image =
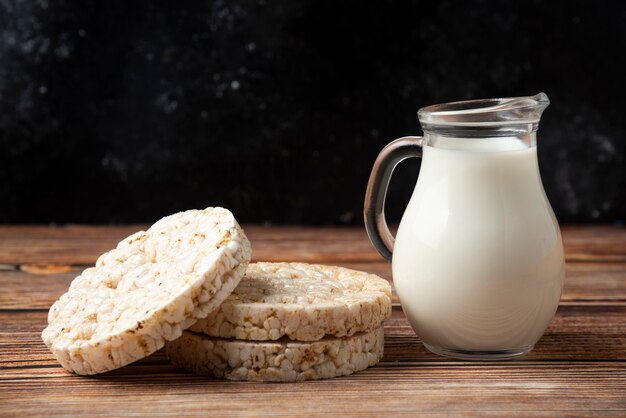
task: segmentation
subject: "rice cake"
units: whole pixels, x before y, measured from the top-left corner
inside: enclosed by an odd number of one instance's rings
[[[344,337],[378,328],[391,314],[391,287],[387,281],[375,275],[340,267],[298,263],[270,263],[263,262],[250,264],[244,277],[234,291],[214,313],[194,324],[189,330],[215,337],[259,341],[276,340],[285,337],[302,342],[319,340],[325,336]]]
[[[318,341],[306,342],[292,341],[287,338],[276,341],[265,341],[261,342],[216,338],[187,331],[178,340],[166,343],[166,352],[173,364],[199,374],[234,380],[242,380],[288,382],[329,378],[347,375],[363,370],[378,363],[383,356],[384,342],[384,330],[381,326],[371,331],[341,338],[327,337]]]
[[[52,305],[48,317],[48,326],[42,333],[42,339],[64,368],[85,375],[99,373],[115,369],[147,356],[161,348],[165,342],[178,338],[185,329],[217,308],[239,283],[249,262],[251,250],[249,241],[231,213],[222,207],[182,212],[163,218],[146,231],[140,231],[121,241],[116,248],[102,255],[93,267],[87,269],[71,283],[68,292]]]

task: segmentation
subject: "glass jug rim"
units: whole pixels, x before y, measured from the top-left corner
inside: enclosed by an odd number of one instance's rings
[[[501,127],[516,128],[523,131],[531,132],[536,130],[542,114],[545,109],[550,103],[547,95],[542,92],[532,96],[525,96],[515,97],[478,99],[452,102],[430,105],[419,109],[418,117],[424,131],[436,131],[440,129],[449,129],[453,127],[464,127],[480,129],[491,129]]]

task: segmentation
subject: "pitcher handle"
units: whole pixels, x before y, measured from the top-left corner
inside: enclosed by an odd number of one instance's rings
[[[375,161],[368,183],[365,197],[364,210],[364,215],[366,230],[369,237],[374,246],[385,259],[391,261],[394,244],[395,240],[387,225],[384,212],[387,189],[395,167],[402,161],[408,158],[422,156],[422,137],[408,136],[394,140],[382,149]]]

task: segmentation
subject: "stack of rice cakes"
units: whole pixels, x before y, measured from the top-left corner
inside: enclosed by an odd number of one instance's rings
[[[374,365],[382,358],[384,345],[383,322],[391,315],[391,290],[388,282],[374,275],[338,267],[293,263],[251,263],[241,283],[219,308],[206,318],[197,322],[177,340],[166,345],[167,354],[174,364],[197,373],[238,380],[293,381],[328,378],[347,375]]]
[[[222,207],[182,212],[163,218],[146,231],[140,231],[121,241],[116,248],[102,255],[93,267],[87,269],[72,282],[67,292],[51,307],[42,339],[63,367],[78,374],[87,375],[110,371],[150,355],[165,345],[172,363],[198,373],[241,380],[292,381],[327,378],[350,374],[376,364],[383,355],[384,335],[382,324],[391,315],[391,289],[386,281],[374,275],[338,267],[292,263],[250,263],[251,249],[249,241],[231,213]]]

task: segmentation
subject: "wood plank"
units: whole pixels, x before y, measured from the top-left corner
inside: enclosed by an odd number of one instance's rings
[[[570,302],[579,301],[622,301],[626,300],[626,263],[622,262],[605,262],[601,263],[593,262],[568,262],[566,265],[566,275],[562,300],[566,300]]]
[[[523,362],[552,361],[626,361],[626,306],[561,306],[544,336],[529,355],[517,361]],[[41,340],[40,334],[46,324],[47,316],[46,311],[0,311],[0,368],[18,368],[33,365],[41,365],[56,366],[56,362]],[[425,349],[411,328],[402,311],[398,309],[394,309],[392,318],[385,324],[386,341],[384,362],[455,362],[432,354]],[[140,362],[165,362],[162,353],[158,353]]]
[[[382,416],[438,414],[529,416],[623,416],[626,412],[626,370],[622,364],[594,364],[566,363],[537,365],[510,363],[505,365],[488,367],[475,364],[454,365],[424,364],[419,365],[391,364],[375,367],[355,375],[330,380],[288,384],[271,384],[214,380],[176,370],[171,367],[125,369],[97,377],[78,377],[53,369],[30,369],[31,376],[0,379],[3,416],[42,415],[103,416],[179,416],[184,414],[222,416],[270,415],[275,416],[318,416],[327,415]]]
[[[0,309],[48,309],[68,288],[71,282],[83,269],[72,269],[65,272],[54,274],[37,274],[18,270],[8,271],[0,271]]]
[[[575,260],[586,261],[584,260],[626,261],[626,225],[581,226],[567,225],[562,228],[562,232],[567,258],[571,260]]]
[[[0,264],[49,264],[92,265],[100,254],[116,246],[120,240],[138,230],[145,229],[145,225],[120,227],[75,226],[61,227],[34,227],[0,226]],[[359,260],[363,259],[380,260],[380,256],[374,250],[368,240],[363,228],[324,228],[288,227],[271,228],[255,226],[246,226],[245,232],[254,244],[253,254],[254,260],[277,261],[305,261],[314,262],[326,259],[336,259]]]
[[[77,226],[55,227],[31,226],[0,226],[0,265],[41,264],[92,265],[100,254],[114,247],[118,241],[145,226],[119,226]],[[253,244],[253,256],[255,260],[277,261],[335,262],[382,261],[380,257],[370,244],[363,227],[340,228],[334,227],[319,228],[305,227],[276,227],[246,226],[245,230]],[[581,260],[626,261],[626,226],[565,226],[562,231],[568,260]]]
[[[52,269],[25,265],[23,270],[0,270],[0,309],[47,309],[60,295],[66,291],[71,281],[81,272],[83,268],[71,267],[67,269],[56,266]],[[588,303],[595,302],[626,303],[626,262],[568,262],[566,268],[566,277],[563,295],[561,299],[562,303]],[[388,280],[393,284],[391,278],[391,265],[386,262],[359,263],[339,262],[338,264],[345,267],[374,273]],[[393,302],[397,304],[399,300],[394,291]]]

